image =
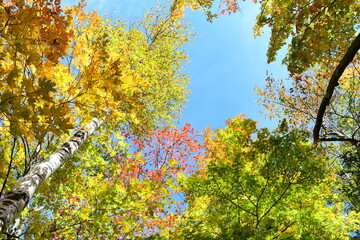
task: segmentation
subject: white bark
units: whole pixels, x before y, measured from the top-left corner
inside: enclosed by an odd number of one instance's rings
[[[94,118],[91,123],[86,126],[85,129],[78,131],[65,143],[57,150],[46,159],[32,168],[13,188],[10,192],[5,195],[3,199],[0,200],[0,232],[4,232],[8,226],[10,224],[18,217],[21,212],[27,205],[41,183],[51,176],[60,166],[74,154],[87,138],[90,135],[97,129],[102,122]]]

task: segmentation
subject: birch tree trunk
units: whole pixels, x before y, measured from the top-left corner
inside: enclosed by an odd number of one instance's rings
[[[5,195],[3,199],[0,200],[0,232],[5,232],[8,226],[18,217],[21,212],[27,205],[41,183],[51,176],[62,164],[72,156],[85,141],[89,135],[90,135],[101,125],[102,121],[94,118],[91,123],[86,126],[85,129],[78,131],[65,143],[45,160],[34,167],[18,182],[10,192]]]

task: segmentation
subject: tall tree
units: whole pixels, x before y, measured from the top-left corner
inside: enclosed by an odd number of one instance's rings
[[[71,8],[63,8],[58,1],[29,1],[17,0],[1,3],[1,39],[2,43],[1,76],[3,80],[0,86],[1,95],[0,110],[2,145],[10,144],[9,152],[3,154],[1,173],[4,178],[1,193],[9,192],[17,179],[24,177],[41,159],[40,154],[47,148],[54,149],[53,143],[66,140],[66,134],[87,122],[94,116],[105,120],[99,138],[93,143],[110,153],[124,150],[124,145],[116,144],[122,137],[120,127],[136,135],[144,135],[156,128],[168,126],[176,119],[186,99],[187,89],[187,79],[182,70],[182,63],[188,59],[181,47],[191,36],[181,19],[171,19],[169,15],[159,9],[154,13],[147,13],[142,20],[128,24],[100,17],[96,12],[85,13],[83,1]],[[104,141],[110,142],[109,138],[115,143],[106,145]]]
[[[30,207],[22,216],[22,221],[26,225],[19,224],[16,233],[30,239],[116,239],[157,237],[170,231],[178,220],[182,210],[183,200],[178,196],[180,188],[178,182],[194,170],[195,158],[199,153],[201,146],[196,140],[197,135],[189,124],[179,129],[169,128],[152,131],[145,139],[123,132],[124,140],[117,144],[126,144],[130,146],[112,154],[99,145],[90,143],[86,144],[84,151],[76,156],[55,174],[49,181],[44,183],[41,188],[41,193],[36,195]],[[102,145],[109,144],[103,140]]]
[[[359,170],[356,163],[359,141],[358,92],[357,81],[359,77],[359,54],[360,44],[359,23],[360,7],[357,1],[295,1],[290,6],[288,2],[285,8],[277,3],[271,4],[262,4],[262,13],[258,18],[258,28],[269,25],[272,30],[271,42],[268,54],[269,61],[273,61],[278,50],[290,39],[289,50],[284,61],[293,75],[290,83],[268,78],[266,89],[258,91],[262,97],[261,102],[266,108],[270,115],[278,114],[286,117],[306,128],[312,128],[314,142],[339,142],[340,144],[327,149],[337,157],[338,162],[342,164],[338,172],[341,177],[341,189],[350,200],[352,209],[359,209],[357,195],[359,188],[357,181]]]
[[[359,143],[360,139],[359,134],[359,100],[358,96],[359,88],[358,84],[359,68],[357,61],[354,61],[352,65],[348,67],[339,81],[339,85],[333,93],[332,100],[327,107],[324,115],[321,130],[319,136],[319,140],[326,144],[328,152],[337,158],[337,161],[341,164],[338,170],[338,174],[342,178],[338,179],[341,184],[339,188],[349,199],[349,205],[350,209],[359,210],[359,195],[360,187],[358,183],[358,178],[360,171],[358,160]],[[257,90],[261,97],[260,101],[266,110],[266,114],[271,117],[275,116],[281,116],[285,117],[295,124],[305,129],[311,129],[317,117],[317,107],[322,98],[325,94],[327,85],[327,80],[331,74],[326,68],[321,69],[315,68],[301,75],[294,75],[289,84],[285,81],[268,78],[266,88]],[[339,144],[332,144],[336,142]]]
[[[256,122],[241,116],[228,120],[226,129],[216,129],[214,135],[209,129],[205,135],[206,156],[198,162],[199,170],[188,179],[183,182],[188,206],[182,220],[169,238],[174,239],[319,239],[348,239],[350,231],[356,229],[355,218],[352,214],[344,215],[343,211],[345,204],[334,191],[333,184],[335,170],[331,162],[322,149],[313,145],[307,140],[308,136],[306,132],[294,129],[290,130],[285,122],[272,132],[265,129],[256,129]]]

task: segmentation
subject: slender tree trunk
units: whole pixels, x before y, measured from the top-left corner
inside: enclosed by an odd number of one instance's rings
[[[27,205],[41,183],[51,176],[62,164],[72,156],[85,141],[89,135],[90,135],[100,126],[102,122],[94,118],[91,123],[86,126],[85,129],[78,131],[65,143],[45,160],[34,167],[18,182],[10,192],[5,195],[3,199],[0,200],[0,232],[5,232],[8,226],[18,217],[21,212]]]
[[[314,128],[313,129],[313,136],[314,142],[318,141],[320,137],[320,130],[322,126],[324,116],[327,106],[329,105],[335,89],[339,84],[338,80],[339,80],[346,68],[351,62],[360,48],[360,32],[350,46],[344,56],[339,63],[335,69],[330,79],[324,96],[323,97],[318,110]]]

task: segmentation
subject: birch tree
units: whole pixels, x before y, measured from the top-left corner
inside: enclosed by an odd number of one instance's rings
[[[46,180],[75,153],[88,137],[90,135],[96,130],[101,123],[98,119],[93,119],[93,121],[82,130],[76,132],[70,140],[62,145],[56,152],[52,154],[46,159],[32,168],[0,201],[0,231],[2,232],[6,231],[7,226],[15,220],[15,219],[28,204],[40,185],[42,183]]]
[[[1,194],[8,192],[2,203],[1,219],[6,227],[16,217],[30,200],[39,184],[51,175],[61,164],[56,164],[45,174],[44,165],[64,162],[57,157],[62,152],[70,150],[71,155],[77,147],[72,144],[66,144],[53,154],[54,144],[65,140],[69,133],[76,132],[70,142],[79,146],[94,129],[93,125],[88,131],[80,128],[94,117],[105,121],[93,144],[110,156],[127,148],[122,134],[126,132],[140,136],[144,136],[155,128],[168,126],[176,120],[186,99],[188,81],[182,70],[182,64],[188,58],[181,47],[192,36],[181,19],[171,19],[167,12],[160,9],[144,15],[144,19],[127,24],[120,21],[101,17],[95,12],[85,13],[83,1],[70,8],[61,7],[60,1],[30,1],[16,0],[2,2],[0,9],[1,31],[1,83],[0,111],[2,146],[9,152],[3,152],[0,172],[3,179]],[[13,209],[4,206],[10,202],[5,199],[14,198],[15,193],[23,198],[23,202]],[[51,155],[43,161],[42,154]],[[23,178],[17,186],[15,180]],[[40,170],[44,176],[38,176]],[[8,215],[11,210],[13,216]],[[29,187],[28,180],[32,183]]]

